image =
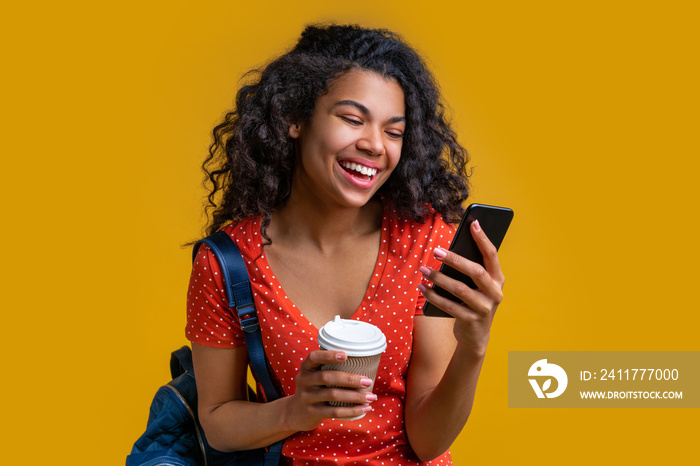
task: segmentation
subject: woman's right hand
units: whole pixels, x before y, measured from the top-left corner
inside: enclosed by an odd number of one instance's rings
[[[368,389],[372,384],[372,380],[364,376],[333,370],[321,370],[321,366],[325,364],[337,364],[347,361],[347,356],[344,352],[335,351],[315,350],[310,353],[301,365],[300,371],[295,379],[296,387],[295,393],[289,397],[288,424],[294,426],[295,430],[306,431],[314,429],[326,419],[356,417],[372,410],[370,403],[377,399],[376,395],[368,391],[359,391]],[[358,403],[358,406],[341,407],[328,405],[329,401],[351,403]]]

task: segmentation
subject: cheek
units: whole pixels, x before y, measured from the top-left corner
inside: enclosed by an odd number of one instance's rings
[[[395,169],[399,162],[401,157],[402,147],[401,145],[397,145],[397,147],[391,149],[391,150],[388,154],[389,162],[389,166],[393,172],[394,168]]]
[[[330,126],[323,128],[318,128],[317,137],[314,139],[313,144],[316,150],[326,155],[334,155],[354,145],[355,139],[353,134],[345,128],[339,128]]]

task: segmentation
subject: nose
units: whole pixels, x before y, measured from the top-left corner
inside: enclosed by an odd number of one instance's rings
[[[372,127],[371,126],[366,128],[361,137],[357,143],[357,148],[371,155],[377,156],[384,154],[384,147],[382,135],[383,133],[380,128]]]

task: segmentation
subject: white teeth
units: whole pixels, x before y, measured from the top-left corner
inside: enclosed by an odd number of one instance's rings
[[[376,175],[378,169],[374,168],[370,168],[353,162],[341,162],[341,165],[346,169],[355,171],[364,175],[367,175],[371,177]]]

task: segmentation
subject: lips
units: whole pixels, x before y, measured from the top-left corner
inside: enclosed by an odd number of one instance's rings
[[[371,181],[376,175],[378,171],[377,167],[372,167],[359,163],[347,160],[343,160],[338,163],[343,169],[346,172],[352,176],[352,177],[364,182]]]

